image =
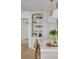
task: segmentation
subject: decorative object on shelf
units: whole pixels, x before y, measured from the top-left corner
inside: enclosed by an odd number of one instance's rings
[[[41,56],[40,45],[38,42],[38,39],[36,39],[35,46],[34,45],[35,49],[35,59],[41,59]]]
[[[33,37],[37,37],[38,34],[37,33],[33,33]]]
[[[42,19],[44,17],[39,16],[35,17],[38,19]]]
[[[42,33],[39,33],[39,37],[42,37]]]
[[[52,30],[48,33],[53,36],[53,39],[47,43],[47,46],[53,46],[54,47],[58,45],[56,35],[59,33],[55,30],[56,29]]]
[[[43,27],[41,25],[36,25],[35,27],[39,28]]]
[[[35,20],[33,23],[37,23]]]

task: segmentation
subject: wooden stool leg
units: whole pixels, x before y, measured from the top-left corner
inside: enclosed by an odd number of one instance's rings
[[[40,48],[40,44],[39,44],[37,39],[36,38],[35,47],[35,59],[41,59],[41,53]]]

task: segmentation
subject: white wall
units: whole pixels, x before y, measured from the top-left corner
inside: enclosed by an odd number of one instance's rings
[[[29,23],[29,19],[31,19],[31,14],[32,16],[31,12],[26,12],[22,11],[21,14],[21,39],[28,39],[28,29]]]

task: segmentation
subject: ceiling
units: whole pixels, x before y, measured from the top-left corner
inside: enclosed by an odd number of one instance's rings
[[[50,1],[48,0],[21,0],[21,11],[48,11],[50,8]]]

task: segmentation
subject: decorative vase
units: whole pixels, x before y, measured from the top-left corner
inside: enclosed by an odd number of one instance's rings
[[[57,36],[53,36],[53,39],[51,39],[55,42],[57,42]]]

